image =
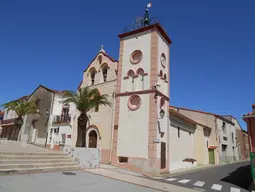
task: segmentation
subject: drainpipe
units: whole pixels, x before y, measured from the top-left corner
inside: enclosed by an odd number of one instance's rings
[[[218,160],[220,164],[220,160],[219,147],[220,147],[219,144],[218,129],[217,124],[217,118],[215,115],[215,121],[214,119],[215,125],[215,127],[216,139],[218,147],[217,149],[218,151]]]
[[[112,157],[111,153],[112,155],[113,143],[113,131],[114,127],[113,129],[114,125],[115,111],[115,105],[116,97],[116,93],[114,90],[113,95],[113,104],[112,113],[111,128],[111,133],[110,148],[110,162],[111,164]]]

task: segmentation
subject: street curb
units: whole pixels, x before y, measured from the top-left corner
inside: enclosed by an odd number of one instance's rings
[[[148,188],[160,191],[166,192],[166,190],[156,189],[158,188],[149,187],[145,185],[141,184],[135,184],[131,182],[127,181],[126,181],[112,177],[103,175],[96,173],[89,172],[85,170],[82,170],[82,171],[92,174],[98,175],[102,177],[106,177],[107,178],[116,180],[127,183],[140,186],[147,188]],[[120,174],[125,174],[123,173],[117,172]]]
[[[185,174],[193,173],[194,172],[208,169],[213,168],[219,167],[227,165],[235,164],[237,163],[248,162],[250,161],[244,160],[240,161],[237,161],[229,163],[226,163],[214,165],[208,165],[204,167],[191,169],[189,170],[185,170],[178,172],[170,174],[172,173],[170,173],[167,175],[166,176],[152,177],[146,176],[153,179],[158,179],[158,180],[168,177],[177,176]]]
[[[113,177],[106,175],[98,173],[87,171],[86,169],[82,169],[83,172],[84,170],[84,172],[96,175],[100,175],[99,176],[111,179],[120,181],[125,183],[129,183],[130,184],[144,187],[149,189],[153,189],[159,191],[167,192],[172,191],[172,190],[167,187],[164,187],[164,189],[160,188],[162,189],[155,187],[153,187],[143,184],[132,182],[125,179],[121,179],[119,178]],[[192,191],[197,191],[199,190],[184,187],[180,186],[173,185],[169,184],[166,185],[170,185],[174,187],[178,188],[178,192],[180,187],[180,191],[182,191],[182,189],[188,190],[194,192]],[[138,176],[129,175],[124,173],[118,172],[118,174],[126,175],[134,177],[139,178]],[[148,181],[151,179],[147,178],[142,178],[148,180]],[[160,183],[162,182],[159,181],[153,180]],[[109,171],[111,171],[110,169]]]

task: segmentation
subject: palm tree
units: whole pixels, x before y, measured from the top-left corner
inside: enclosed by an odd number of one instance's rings
[[[37,112],[37,107],[35,102],[34,101],[30,101],[30,102],[23,98],[17,100],[15,100],[2,105],[6,110],[7,108],[7,112],[11,110],[16,112],[17,116],[17,117],[14,122],[14,128],[8,138],[8,140],[18,140],[18,136],[21,128],[24,122],[24,116],[28,114],[33,114]]]
[[[66,91],[65,94],[66,98],[65,103],[69,103],[71,102],[75,104],[77,109],[80,113],[80,115],[78,118],[78,132],[77,136],[76,147],[86,147],[86,138],[87,124],[89,121],[89,117],[88,112],[92,109],[97,109],[101,105],[107,106],[111,106],[111,103],[107,100],[108,95],[107,94],[103,94],[101,95],[97,89],[91,89],[87,87],[84,88],[79,90],[77,93],[72,91]]]

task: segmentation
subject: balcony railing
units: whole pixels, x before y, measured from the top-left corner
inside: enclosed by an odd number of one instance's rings
[[[14,124],[14,123],[17,118],[11,118],[13,119],[9,119],[1,120],[0,123],[2,125],[7,125]]]
[[[70,123],[71,121],[71,116],[69,115],[56,115],[58,116],[54,116],[53,121],[52,123],[55,124]]]

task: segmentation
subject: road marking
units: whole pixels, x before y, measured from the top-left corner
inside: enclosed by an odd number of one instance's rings
[[[211,188],[212,189],[216,190],[221,191],[222,187],[222,185],[217,184],[213,184]]]
[[[204,191],[202,192],[207,191],[205,189],[193,187],[193,189],[200,191]]]
[[[175,178],[169,178],[164,180],[171,181],[178,180]]]
[[[180,183],[181,183],[185,184],[189,182],[191,180],[184,179],[182,180],[177,181]]]
[[[242,191],[238,188],[231,187],[230,190],[230,192],[239,192]]]
[[[193,185],[201,187],[206,183],[202,181],[197,181],[197,182],[193,184]]]

